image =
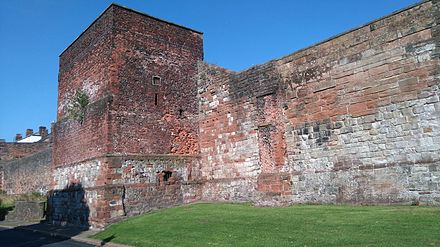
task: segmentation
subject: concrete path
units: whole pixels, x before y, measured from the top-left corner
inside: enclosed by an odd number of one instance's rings
[[[82,228],[57,226],[52,225],[44,222],[40,223],[20,222],[10,222],[0,221],[0,246],[5,247],[57,246],[65,246],[69,247],[72,246],[79,247],[98,246],[121,247],[127,247],[127,245],[123,245],[90,239],[88,237],[98,232]]]

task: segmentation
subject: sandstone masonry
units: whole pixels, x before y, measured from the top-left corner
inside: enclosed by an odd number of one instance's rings
[[[8,142],[0,141],[0,190],[9,194],[23,194],[35,192],[45,194],[49,191],[51,182],[51,176],[50,171],[52,159],[52,139],[44,126],[39,129],[44,131],[41,140],[33,143]],[[33,130],[28,129],[28,132]],[[17,136],[21,136],[19,133]]]
[[[439,108],[439,8],[439,1],[426,1],[417,5],[288,56],[237,73],[201,63],[199,76],[200,128],[200,142],[203,188],[203,199],[216,200],[252,201],[261,205],[285,205],[293,203],[340,203],[385,204],[395,203],[412,204],[439,204],[439,147]]]
[[[160,207],[168,207],[200,200],[213,201],[238,201],[273,206],[303,203],[412,204],[440,205],[440,24],[440,4],[438,0],[425,1],[287,56],[237,72],[204,63],[202,33],[113,4],[61,54],[60,61],[57,123],[54,127],[50,193],[50,219],[56,223],[79,224],[100,227],[127,216],[135,215]],[[68,116],[78,91],[84,93],[88,99],[83,118],[79,120]]]
[[[52,209],[51,220],[60,223],[87,223],[100,227],[111,221],[127,215],[135,215],[155,208],[175,205],[200,199],[200,175],[198,132],[197,63],[203,59],[202,33],[183,27],[113,4],[70,46],[60,56],[58,119],[54,129],[53,175],[54,180],[50,203]],[[78,90],[86,94],[90,102],[82,122],[69,119],[69,107]],[[73,196],[81,201],[71,203],[67,199]],[[80,210],[69,210],[79,204]]]

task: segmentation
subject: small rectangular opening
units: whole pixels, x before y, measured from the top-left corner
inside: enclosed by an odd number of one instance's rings
[[[160,172],[158,171],[156,172],[157,176],[157,181],[159,185],[174,184],[175,180],[176,179],[172,179],[173,175],[173,172],[169,171],[162,171]]]
[[[158,95],[156,92],[155,95],[154,101],[156,106],[158,105]]]
[[[160,85],[161,81],[161,77],[157,76],[153,76],[152,79],[152,85],[156,85],[154,86]]]
[[[171,179],[172,176],[172,172],[170,171],[163,171],[163,179],[164,181],[168,181],[170,177]]]

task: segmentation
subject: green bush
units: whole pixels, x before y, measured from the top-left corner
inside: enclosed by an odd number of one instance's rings
[[[88,95],[84,92],[81,90],[77,90],[72,101],[68,106],[68,117],[73,120],[75,120],[82,124],[84,120],[86,112],[88,106],[90,101]]]
[[[0,197],[0,206],[3,207],[10,207],[14,206],[15,202],[15,200],[14,196],[3,194],[1,194]]]

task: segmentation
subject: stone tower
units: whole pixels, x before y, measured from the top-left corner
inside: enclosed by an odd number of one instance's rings
[[[117,5],[112,3],[60,56],[57,122],[54,129],[53,170],[54,176],[50,201],[52,222],[102,226],[111,220],[129,214],[137,214],[165,204],[170,205],[197,199],[197,155],[199,151],[197,116],[198,110],[196,74],[198,61],[203,60],[203,48],[202,33]]]

